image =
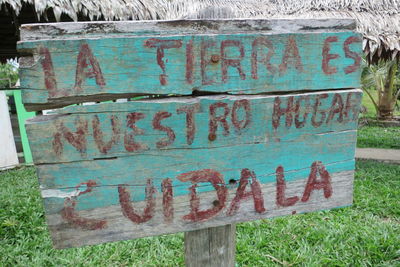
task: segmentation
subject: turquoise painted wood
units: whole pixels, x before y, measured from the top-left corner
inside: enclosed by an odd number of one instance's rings
[[[144,201],[146,197],[145,192],[147,179],[151,179],[154,186],[158,192],[162,192],[162,181],[168,178],[172,179],[174,197],[185,196],[189,198],[191,183],[183,182],[176,178],[183,173],[208,169],[216,170],[223,175],[225,184],[231,188],[237,188],[228,184],[230,180],[239,181],[242,169],[248,168],[254,171],[260,184],[276,184],[276,176],[275,172],[278,166],[283,166],[286,172],[285,181],[305,180],[309,176],[311,164],[316,161],[321,161],[329,173],[333,173],[354,170],[354,151],[356,136],[356,131],[339,134],[330,134],[306,138],[303,143],[295,143],[283,151],[278,145],[267,146],[260,144],[223,148],[176,151],[163,151],[155,154],[141,154],[137,156],[126,157],[110,160],[101,160],[86,162],[77,162],[53,165],[39,165],[38,170],[42,190],[57,189],[58,194],[53,197],[45,197],[46,212],[50,214],[58,213],[63,209],[66,198],[59,197],[75,191],[75,187],[82,183],[94,180],[96,187],[90,193],[78,198],[76,210],[90,210],[96,208],[104,208],[114,205],[119,205],[118,185],[124,185],[132,192],[131,201],[136,202]],[[213,185],[208,183],[198,183],[197,193],[215,192]],[[83,185],[79,187],[83,192],[87,187]]]
[[[357,122],[361,99],[360,81],[361,36],[354,32],[354,20],[211,20],[207,21],[116,22],[26,25],[21,28],[22,37],[17,49],[26,54],[33,54],[21,60],[21,84],[24,89],[24,103],[30,111],[62,106],[50,115],[39,116],[27,121],[26,127],[39,178],[48,224],[54,244],[58,249],[219,226],[239,222],[348,206],[352,201]],[[77,103],[103,101],[121,98],[130,98],[141,95],[146,98],[122,103],[105,102],[82,106]]]
[[[306,178],[313,161],[321,161],[331,173],[353,170],[357,121],[361,97],[361,90],[344,90],[295,95],[273,96],[232,96],[228,97],[214,96],[182,99],[178,98],[120,103],[110,103],[78,107],[73,107],[58,111],[58,115],[39,117],[31,121],[28,127],[29,136],[38,136],[34,140],[34,154],[42,189],[55,189],[65,193],[72,192],[77,185],[93,180],[97,185],[91,196],[83,199],[76,208],[82,210],[106,207],[119,204],[117,186],[122,184],[131,187],[136,191],[132,201],[145,201],[145,183],[150,177],[160,193],[162,180],[168,178],[173,179],[174,196],[189,195],[187,183],[173,178],[182,173],[198,170],[211,169],[220,171],[228,185],[230,179],[237,180],[242,169],[249,168],[255,172],[261,184],[275,183],[275,169],[281,165],[285,167],[287,181]],[[46,198],[47,211],[56,213],[63,209],[64,199],[57,196],[53,198]],[[132,139],[140,149],[130,152],[132,125],[130,117],[143,118],[143,124],[135,123],[137,135]],[[178,110],[188,110],[195,107],[192,121],[188,122],[186,113],[176,115]],[[157,125],[164,128],[155,127],[156,114],[170,114]],[[214,187],[210,184],[199,187],[199,192],[214,191]],[[188,128],[195,128],[190,142]],[[100,121],[107,123],[106,127],[97,126]],[[215,121],[217,128],[214,132],[212,125]],[[122,121],[115,123],[117,117]],[[72,108],[76,113],[69,113]],[[80,123],[77,130],[76,122]],[[165,144],[160,147],[160,141]],[[67,127],[68,131],[61,129]]]
[[[269,147],[277,143],[282,147],[301,140],[304,135],[315,135],[356,129],[361,96],[360,90],[343,90],[339,91],[327,91],[323,93],[310,93],[305,95],[263,96],[218,96],[190,98],[173,98],[153,100],[144,100],[121,103],[107,103],[67,108],[57,111],[58,115],[37,117],[26,125],[31,138],[33,155],[36,164],[78,161],[105,158],[132,156],[145,153],[153,154],[166,150],[179,151],[179,149],[208,149],[238,145],[264,144]],[[131,146],[132,142],[141,147],[136,149]]]
[[[120,95],[162,94],[190,95],[195,91],[240,94],[345,88],[358,88],[360,83],[361,36],[351,31],[341,32],[272,34],[265,33],[210,35],[186,35],[139,37],[87,38],[83,35],[78,39],[29,41],[18,43],[18,49],[35,54],[34,59],[21,65],[21,85],[24,89],[24,100],[29,108],[36,109],[32,105],[49,103],[58,106],[85,101],[91,101],[94,97],[115,98]]]

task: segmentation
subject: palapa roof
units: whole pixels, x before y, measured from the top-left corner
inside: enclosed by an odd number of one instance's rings
[[[364,36],[363,47],[369,61],[376,62],[379,58],[386,59],[400,58],[400,0],[196,0],[61,0],[0,0],[0,8],[6,8],[11,6],[17,15],[21,9],[23,4],[31,4],[35,9],[38,17],[46,17],[47,12],[53,12],[58,21],[63,13],[76,21],[79,14],[94,20],[149,20],[195,18],[201,18],[201,11],[210,7],[219,7],[227,17],[245,18],[354,18],[357,23],[357,30]]]

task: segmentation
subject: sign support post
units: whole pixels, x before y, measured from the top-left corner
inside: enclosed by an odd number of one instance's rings
[[[204,267],[208,266],[229,267],[233,267],[235,264],[236,238],[236,224],[230,224],[226,225],[186,232],[184,234],[185,258],[185,263],[187,267]],[[219,11],[217,6],[211,10],[207,9],[202,12],[199,12],[198,16],[204,19],[222,19],[229,15],[223,10]]]
[[[192,231],[186,232],[184,236],[185,252],[185,262],[186,266],[191,267],[218,266],[235,266],[236,234],[236,228],[234,223],[222,226],[214,227]]]

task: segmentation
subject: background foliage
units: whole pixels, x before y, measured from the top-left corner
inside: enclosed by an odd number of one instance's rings
[[[17,68],[11,64],[7,63],[6,64],[0,63],[0,88],[9,88],[15,86],[16,83],[19,77]]]

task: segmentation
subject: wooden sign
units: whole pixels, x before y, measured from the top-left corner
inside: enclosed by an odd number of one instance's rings
[[[21,82],[26,86],[25,100],[33,109],[125,95],[158,94],[162,97],[115,103],[71,106],[56,110],[52,115],[40,116],[28,122],[27,128],[38,173],[49,227],[56,247],[63,248],[213,227],[232,223],[333,208],[351,205],[357,122],[362,90],[352,88],[359,86],[360,36],[352,32],[353,21],[314,20],[311,28],[309,21],[238,20],[234,21],[203,21],[128,23],[86,23],[63,25],[29,25],[23,27],[20,49],[34,53],[33,59],[25,59]],[[202,96],[191,95],[193,91],[202,91]],[[222,29],[225,24],[230,30],[228,34]],[[175,28],[183,24],[181,33]],[[280,94],[254,94],[273,92]]]
[[[132,22],[99,24],[95,23],[67,23],[51,25],[35,25],[22,27],[23,36],[40,35],[40,40],[19,42],[19,49],[27,53],[31,53],[35,56],[24,64],[20,74],[25,77],[21,82],[24,92],[24,100],[29,109],[38,109],[45,103],[51,103],[56,106],[74,103],[78,100],[98,100],[100,95],[102,99],[115,99],[116,95],[123,96],[158,94],[190,95],[194,92],[249,94],[276,92],[346,88],[353,88],[359,85],[360,70],[361,36],[347,29],[355,26],[353,20],[326,20],[312,26],[309,21],[290,21],[241,20],[237,21],[195,21],[190,23],[186,21],[164,22]],[[190,34],[180,34],[177,30],[182,25],[191,29]],[[135,33],[137,24],[141,34]],[[223,27],[230,28],[229,34]],[[282,29],[285,24],[288,29]]]

